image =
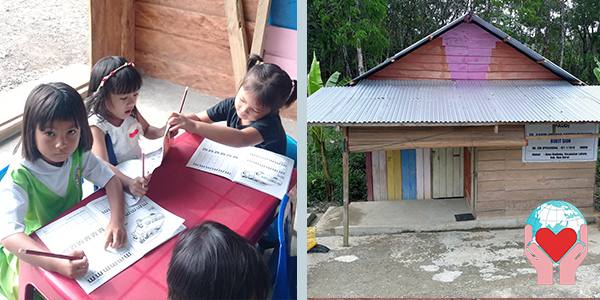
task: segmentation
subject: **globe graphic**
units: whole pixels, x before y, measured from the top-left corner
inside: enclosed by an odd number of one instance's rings
[[[580,226],[586,223],[585,219],[581,212],[574,206],[568,202],[556,200],[552,200],[542,204],[532,211],[526,222],[528,224],[532,226],[533,241],[536,241],[535,237],[538,230],[542,228],[549,228],[555,235],[565,228],[572,228],[577,234],[577,241],[580,241]]]

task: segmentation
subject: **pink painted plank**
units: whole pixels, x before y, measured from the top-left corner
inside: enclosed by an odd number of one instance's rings
[[[496,47],[497,38],[487,32],[474,24],[463,23],[442,35],[442,44],[445,46],[446,60],[452,79],[487,79],[487,74],[491,60],[492,49]]]
[[[290,59],[282,57],[270,55],[271,54],[265,54],[264,57],[265,62],[275,64],[288,73],[289,76],[293,79],[297,79],[296,73],[297,71],[297,63],[295,59]]]
[[[484,72],[484,73],[489,71],[489,65],[481,64],[468,64],[467,67],[467,71],[472,72]]]
[[[268,25],[265,30],[264,57],[266,62],[278,64],[283,69],[293,78],[297,78],[297,40],[297,32],[294,30]]]

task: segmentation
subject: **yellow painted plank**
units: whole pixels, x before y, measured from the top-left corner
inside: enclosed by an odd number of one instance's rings
[[[401,161],[400,150],[393,150],[391,151],[385,151],[386,155],[387,169],[387,184],[388,200],[398,200],[402,199],[402,182]]]

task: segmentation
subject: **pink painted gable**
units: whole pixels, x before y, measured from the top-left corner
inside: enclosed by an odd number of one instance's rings
[[[475,24],[469,23],[463,23],[441,35],[443,47],[445,46],[446,59],[451,76],[451,79],[477,79],[482,80],[487,79],[487,73],[489,70],[489,64],[491,63],[492,51],[496,46],[496,42],[501,41]]]
[[[531,59],[474,23],[462,23],[426,43],[370,76],[369,79],[429,79],[462,80],[537,80],[543,79],[559,80],[560,78]]]

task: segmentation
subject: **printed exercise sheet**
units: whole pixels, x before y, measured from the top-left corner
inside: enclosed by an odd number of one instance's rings
[[[221,144],[208,139],[204,139],[190,159],[186,166],[221,176],[271,195],[280,199],[287,193],[294,164],[293,160],[287,157],[267,150],[254,147],[232,147]]]
[[[88,294],[137,261],[150,251],[185,229],[183,224],[184,220],[164,209],[147,197],[143,197],[136,205],[125,207],[125,225],[127,233],[127,244],[119,249],[104,249],[106,238],[106,227],[110,219],[110,211],[108,198],[104,196],[93,201],[71,213],[40,229],[36,233],[51,252],[65,254],[76,249],[83,250],[89,261],[89,270],[84,276],[76,280],[83,290]]]

